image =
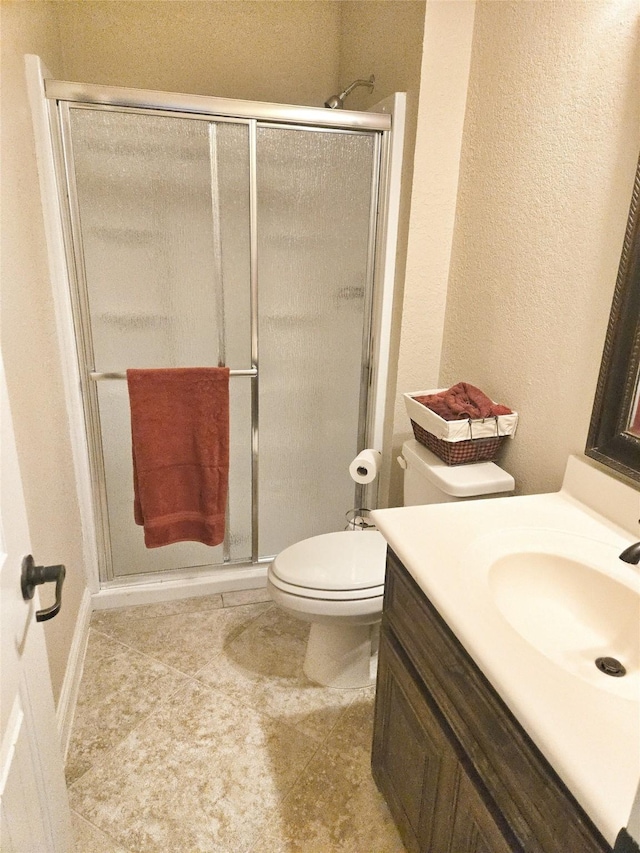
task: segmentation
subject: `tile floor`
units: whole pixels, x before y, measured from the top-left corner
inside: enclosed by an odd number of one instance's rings
[[[311,684],[301,672],[308,626],[287,616],[267,600],[264,590],[201,597],[184,601],[94,613],[66,770],[78,853],[334,853],[405,853],[387,809],[372,780],[369,767],[374,688],[341,692]]]

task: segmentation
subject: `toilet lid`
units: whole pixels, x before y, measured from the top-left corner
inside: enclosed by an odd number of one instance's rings
[[[288,584],[308,589],[341,591],[350,590],[361,590],[384,585],[386,542],[380,531],[342,531],[313,537],[294,544],[276,556],[271,567],[271,572],[278,578]]]

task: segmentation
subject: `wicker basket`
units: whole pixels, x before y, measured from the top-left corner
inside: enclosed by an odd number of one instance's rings
[[[499,452],[506,439],[515,435],[518,418],[517,413],[478,420],[466,419],[447,421],[419,402],[414,398],[432,394],[444,389],[404,393],[405,404],[416,440],[449,465],[456,465],[494,460]]]
[[[446,441],[438,438],[421,427],[416,421],[411,420],[414,436],[416,440],[436,455],[448,465],[456,465],[494,460],[508,436],[499,436],[487,438],[481,438],[455,442]]]

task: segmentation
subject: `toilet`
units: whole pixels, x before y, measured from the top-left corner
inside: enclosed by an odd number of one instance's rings
[[[402,448],[402,456],[397,459],[404,471],[403,504],[407,506],[449,502],[465,499],[484,498],[514,492],[515,482],[513,477],[493,462],[482,462],[451,466],[447,464],[417,441],[413,439],[405,442]]]
[[[365,687],[375,682],[376,675],[379,627],[383,602],[386,542],[377,529],[342,531],[315,536],[288,547],[275,557],[268,570],[267,589],[273,601],[292,615],[311,624],[303,670],[308,679],[324,686],[344,689]],[[513,478],[493,462],[449,466],[415,440],[404,442],[399,462],[404,469],[404,504],[408,506],[485,497],[512,492],[515,486]]]

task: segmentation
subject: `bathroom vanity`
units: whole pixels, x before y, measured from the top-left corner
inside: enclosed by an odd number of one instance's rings
[[[372,764],[374,778],[389,805],[408,850],[425,853],[518,853],[524,851],[555,853],[610,853],[611,849],[444,622],[394,553],[388,552],[385,607],[380,642],[377,697]]]
[[[410,853],[612,853],[619,831],[627,824],[640,777],[640,654],[638,632],[640,574],[617,557],[638,535],[638,491],[599,480],[583,461],[572,458],[560,493],[374,511],[373,518],[389,544],[380,643],[372,767],[374,777],[388,804]],[[595,657],[610,654],[626,663],[627,675],[612,678],[597,669]],[[623,515],[616,522],[582,500],[593,495]]]

